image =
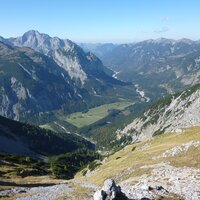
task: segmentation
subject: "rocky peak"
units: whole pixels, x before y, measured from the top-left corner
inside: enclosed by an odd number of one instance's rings
[[[22,36],[14,38],[9,38],[8,41],[9,41],[15,46],[23,47],[21,46],[29,47],[46,55],[48,55],[49,51],[58,49],[59,48],[63,48],[67,49],[73,44],[68,40],[62,40],[57,37],[51,37],[48,35],[43,33],[39,33],[39,32],[34,30],[30,30],[22,35]]]
[[[144,43],[159,44],[171,44],[176,41],[172,39],[162,38],[158,38],[156,39],[151,39],[143,41]]]
[[[83,86],[88,77],[95,74],[106,71],[107,68],[104,67],[102,63],[94,54],[90,53],[85,53],[78,45],[71,41],[67,39],[61,39],[57,37],[51,37],[48,35],[34,30],[30,30],[19,37],[6,39],[9,43],[15,46],[22,47],[28,47],[34,49],[34,50],[50,57],[62,68],[68,73],[70,77],[78,83],[80,82],[82,86]],[[93,71],[98,70],[98,73]]]

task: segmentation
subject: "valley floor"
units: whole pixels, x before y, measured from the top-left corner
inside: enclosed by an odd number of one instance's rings
[[[134,104],[134,102],[128,101],[121,101],[117,102],[108,104],[104,104],[100,106],[95,107],[90,109],[86,112],[78,112],[67,115],[64,115],[58,111],[55,111],[56,118],[62,121],[67,122],[71,124],[77,128],[80,128],[85,127],[94,123],[108,116],[110,110],[116,109],[121,110],[122,110],[129,106]],[[51,124],[52,123],[46,123],[48,124],[41,125],[41,127],[55,131]],[[64,127],[58,122],[54,122],[54,127],[55,125],[59,126],[66,131],[65,127]]]
[[[0,193],[1,199],[15,199],[24,200],[55,199],[59,200],[64,199],[73,199],[77,200],[82,199],[89,200],[97,189],[101,188],[105,179],[112,178],[121,186],[123,192],[131,199],[140,199],[144,197],[151,199],[175,199],[196,200],[200,199],[200,131],[200,127],[192,127],[194,128],[183,129],[178,133],[169,133],[157,136],[150,140],[130,145],[108,157],[102,161],[102,165],[98,166],[94,171],[89,171],[83,176],[81,171],[76,175],[74,179],[68,181],[62,180],[58,180],[47,177],[29,177],[22,179],[17,177],[10,179],[8,173],[3,176],[2,180],[0,183]],[[37,183],[39,187],[32,187],[32,183]],[[11,181],[15,183],[15,190],[12,185]],[[23,187],[25,186],[22,184],[29,185],[29,187]],[[47,184],[45,188],[43,184]],[[0,169],[2,170],[2,165]]]

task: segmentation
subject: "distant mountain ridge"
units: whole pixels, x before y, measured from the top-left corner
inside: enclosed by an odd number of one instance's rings
[[[113,50],[114,49],[118,46],[118,44],[108,43],[79,43],[79,44],[83,49],[84,51],[88,52],[92,52],[96,55],[101,59],[101,57],[102,57]]]
[[[114,71],[116,72],[115,77],[121,80],[125,81],[129,81],[138,86],[140,90],[144,91],[149,98],[153,99],[156,97],[160,97],[164,95],[171,94],[181,90],[199,83],[200,81],[200,41],[193,41],[189,39],[185,39],[175,40],[163,38],[152,40],[147,40],[135,43],[122,44],[117,46],[110,51],[105,53],[100,57],[103,63]]]

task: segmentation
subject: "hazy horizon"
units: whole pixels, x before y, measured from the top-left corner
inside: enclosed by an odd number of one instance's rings
[[[198,9],[200,6],[200,2],[197,0],[188,1],[184,0],[171,1],[165,0],[161,1],[157,0],[143,0],[139,1],[131,0],[127,0],[123,1],[119,0],[87,0],[83,1],[79,0],[70,0],[66,1],[62,0],[52,1],[45,0],[41,1],[37,0],[33,1],[25,1],[27,0],[15,1],[8,0],[0,2],[2,8],[0,15],[1,19],[1,30],[0,35],[6,38],[20,36],[25,32],[32,29],[37,30],[42,33],[46,33],[52,36],[56,36],[64,39],[66,38],[79,43],[128,43],[141,41],[149,39],[165,38],[176,39],[187,38],[193,40],[200,40],[200,29],[199,25],[200,13]]]
[[[136,43],[149,40],[156,40],[163,39],[174,40],[178,41],[179,40],[188,39],[194,41],[199,41],[200,39],[194,40],[190,38],[176,38],[178,39],[163,37],[159,37],[161,38],[150,38],[142,40],[134,41],[118,42],[111,42],[113,41],[102,42],[104,41],[100,42],[96,41],[95,43],[95,41],[91,42],[83,41],[76,41],[72,40],[69,38],[59,38],[62,39],[68,39],[76,43],[81,44],[89,44],[93,45],[102,44],[117,44],[115,45],[120,44],[127,44]],[[41,34],[46,34],[50,36],[51,37],[59,37],[56,35],[51,35],[47,33],[38,31],[39,30],[35,30],[31,29],[32,30],[28,30],[20,35],[18,35],[14,36],[14,35],[10,37],[6,37],[2,35],[0,35],[1,36],[6,39],[19,37],[23,35],[25,33],[29,31],[37,31]]]

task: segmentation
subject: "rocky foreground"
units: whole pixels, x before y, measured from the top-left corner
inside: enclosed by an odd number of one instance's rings
[[[176,168],[171,166],[167,163],[160,163],[160,164],[149,166],[143,166],[143,169],[152,168],[153,170],[151,175],[144,174],[139,178],[137,183],[135,185],[133,179],[128,179],[120,183],[120,186],[116,184],[114,180],[110,179],[105,180],[103,187],[100,189],[96,186],[90,183],[84,182],[65,182],[51,186],[45,187],[37,187],[29,188],[25,187],[9,189],[8,190],[0,191],[0,197],[3,199],[7,197],[11,197],[18,200],[44,200],[67,199],[74,200],[78,199],[111,200],[126,200],[130,199],[135,200],[139,200],[170,199],[179,200],[177,199],[192,200],[200,200],[200,169],[195,169],[186,167],[182,168]],[[76,193],[77,185],[79,189],[83,188],[87,188],[87,195],[81,196],[78,194],[74,196],[74,193]]]
[[[89,189],[87,196],[73,196],[75,190],[69,182],[46,187],[41,187],[25,188],[27,187],[9,189],[9,190],[0,191],[0,195],[1,199],[7,199],[7,197],[12,197],[12,199],[23,200],[46,200],[65,199],[74,200],[78,199],[109,200],[148,200],[161,199],[182,200],[180,199],[189,200],[200,200],[200,175],[200,170],[196,170],[195,173],[191,171],[191,169],[184,168],[183,171],[175,169],[168,165],[163,163],[163,164],[156,166],[153,176],[145,176],[140,177],[140,182],[134,185],[132,185],[126,181],[120,184],[121,186],[117,185],[113,179],[108,179],[104,181],[104,186],[100,189],[92,184],[80,183],[76,182],[75,184],[79,184]],[[170,179],[175,185],[166,185],[166,179]]]
[[[153,139],[148,141],[130,145],[108,157],[93,171],[88,171],[84,176],[81,171],[71,180],[57,180],[46,177],[41,177],[39,187],[35,187],[31,186],[31,181],[35,183],[34,177],[28,177],[22,180],[16,179],[15,183],[19,185],[20,180],[24,186],[13,187],[9,186],[6,188],[0,187],[0,199],[11,200],[9,199],[28,200],[93,200],[123,200],[127,199],[136,200],[156,200],[160,199],[165,200],[200,200],[200,158],[199,154],[200,150],[200,127],[194,127],[189,129],[185,129],[180,133],[176,133],[166,134],[158,136]],[[0,180],[0,186],[3,181],[14,181],[14,179]],[[47,184],[55,184],[50,186]],[[46,188],[43,184],[46,183]]]

